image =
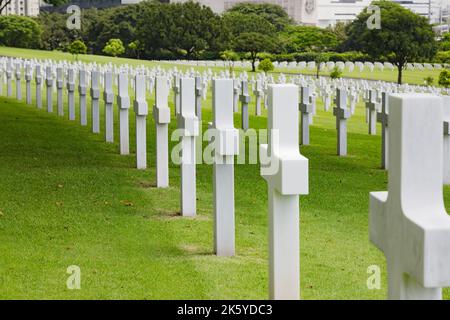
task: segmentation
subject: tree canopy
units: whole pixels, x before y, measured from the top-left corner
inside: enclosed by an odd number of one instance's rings
[[[0,45],[15,47],[28,48],[37,48],[40,46],[41,36],[42,30],[40,25],[33,19],[25,16],[8,15],[6,16],[0,16]]]
[[[436,53],[437,47],[434,33],[426,18],[414,13],[398,4],[390,1],[376,1],[371,4],[380,7],[381,17],[381,29],[368,29],[366,22],[371,14],[365,10],[358,15],[357,19],[349,25],[348,34],[349,47],[366,53],[377,59],[384,58],[396,65],[398,69],[398,83],[402,83],[402,71],[408,62],[418,62],[433,58]]]

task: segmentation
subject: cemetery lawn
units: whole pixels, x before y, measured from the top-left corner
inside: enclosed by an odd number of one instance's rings
[[[0,56],[15,56],[30,59],[48,59],[74,61],[75,59],[71,54],[58,51],[50,51],[26,49],[19,48],[5,47],[0,46]],[[144,65],[149,67],[153,67],[159,64],[165,69],[174,66],[167,62],[160,62],[122,58],[114,58],[106,56],[92,55],[79,55],[78,60],[86,63],[93,62],[103,64],[107,63],[120,64],[128,64],[133,66]],[[397,80],[397,71],[395,68],[393,71],[385,70],[381,71],[375,70],[372,72],[365,70],[362,72],[356,71],[350,72],[346,69],[343,73],[343,77],[358,78],[396,82]],[[440,70],[404,70],[403,75],[403,83],[423,85],[425,77],[433,77],[435,86],[438,81]],[[300,73],[310,75],[315,75],[315,70],[304,70],[277,69],[275,73],[282,72],[287,74],[292,73]],[[176,65],[178,69],[183,70],[190,68],[191,66]],[[235,68],[236,71],[250,71],[242,68]],[[320,75],[329,75],[330,72],[320,72]],[[219,70],[224,69],[219,67],[214,67],[213,70]],[[198,70],[204,70],[206,67],[197,67]]]
[[[90,112],[87,127],[80,127],[78,113],[76,122],[67,121],[67,107],[64,117],[46,113],[44,97],[43,110],[0,96],[0,299],[264,299],[268,298],[267,209],[267,187],[259,172],[259,165],[235,165],[236,220],[236,257],[220,258],[213,255],[212,188],[212,166],[197,165],[197,180],[198,216],[194,218],[179,217],[179,167],[170,164],[170,189],[155,189],[155,131],[153,119],[149,114],[147,122],[149,169],[140,171],[135,169],[135,155],[123,156],[118,155],[118,143],[108,144],[104,142],[103,114],[100,135],[90,133]],[[300,197],[301,241],[301,294],[303,299],[382,299],[387,296],[385,258],[368,240],[368,210],[369,192],[386,190],[387,174],[380,167],[380,136],[367,136],[363,105],[358,105],[357,112],[349,121],[348,156],[340,158],[335,155],[336,147],[335,121],[331,112],[324,112],[320,101],[311,131],[311,146],[301,147],[301,151],[310,161],[310,195]],[[382,272],[381,290],[369,290],[366,285],[367,267],[378,264]],[[72,265],[81,267],[81,290],[68,290],[66,268]],[[204,129],[211,118],[211,89],[203,103]],[[266,128],[266,118],[250,116],[250,128]],[[130,111],[130,147],[134,153],[134,112]],[[450,204],[450,188],[443,191],[448,209]],[[118,132],[117,111],[115,108],[115,137],[117,142]],[[170,132],[176,128],[173,105]],[[235,126],[240,127],[240,114],[235,114]],[[450,299],[450,291],[444,290],[444,297]],[[153,97],[148,96],[149,107],[153,105]],[[249,114],[254,115],[253,102]]]

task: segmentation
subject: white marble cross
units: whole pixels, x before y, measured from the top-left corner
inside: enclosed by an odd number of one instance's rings
[[[104,90],[103,95],[105,106],[105,141],[113,144],[114,138],[114,110],[113,106],[114,102],[113,79],[113,73],[110,71],[104,73]]]
[[[68,102],[68,106],[69,120],[75,121],[75,98],[74,94],[75,90],[75,72],[73,68],[72,67],[68,69],[67,78],[67,84]]]
[[[156,125],[156,183],[158,188],[167,188],[169,185],[169,164],[168,133],[168,126],[171,120],[169,104],[168,105],[169,87],[168,77],[163,76],[157,76],[155,84],[155,104],[153,108],[153,115]]]
[[[180,112],[177,116],[178,128],[183,131],[180,137],[181,141],[181,214],[184,216],[196,216],[196,141],[195,137],[199,135],[199,126],[198,119],[195,114],[195,78],[180,78]]]
[[[235,224],[234,191],[234,156],[238,154],[239,148],[239,132],[234,128],[233,119],[233,111],[234,88],[232,79],[215,79],[213,82],[213,121],[210,125],[211,130],[213,130],[214,142],[213,187],[214,217],[214,245],[215,251],[218,256],[235,256]]]
[[[389,97],[389,169],[388,192],[371,192],[369,220],[370,239],[386,255],[388,275],[388,299],[442,299],[441,287],[450,286],[450,218],[445,211],[442,186],[443,172],[443,140],[442,127],[443,117],[442,98],[427,94],[394,94]]]
[[[21,64],[20,62],[16,62],[15,66],[15,70],[16,88],[16,99],[20,101],[22,100],[22,96],[21,81]]]
[[[139,74],[135,76],[135,95],[134,108],[136,119],[136,157],[137,169],[147,169],[147,155],[146,132],[146,118],[148,114],[148,104],[146,98],[146,80],[145,75]]]
[[[350,110],[347,107],[347,91],[341,87],[336,90],[336,99],[335,97],[336,108],[333,109],[333,113],[336,118],[337,140],[337,155],[342,156],[347,155],[347,119],[349,119],[351,114]]]
[[[42,83],[42,76],[41,65],[39,64],[38,63],[35,67],[35,73],[36,93],[36,107],[39,109],[43,108],[42,107],[42,87],[41,89]]]
[[[307,86],[300,87],[301,95],[301,99],[299,104],[299,108],[301,115],[301,145],[309,145],[310,142],[309,133],[310,115],[313,111],[312,103],[310,97],[310,88]]]
[[[12,81],[12,63],[11,59],[8,59],[6,66],[6,70],[5,75],[6,73],[7,89],[7,95],[8,97],[12,97],[13,96]]]
[[[263,91],[262,80],[258,79],[257,79],[255,83],[254,93],[255,97],[255,112],[256,116],[260,116],[261,114],[261,101],[263,93]]]
[[[233,101],[233,106],[234,112],[238,112],[239,110],[239,99],[240,87],[240,83],[239,79],[234,79],[234,89],[233,94],[234,92]]]
[[[176,73],[173,78],[173,86],[174,100],[175,114],[178,115],[180,111],[180,78]]]
[[[25,72],[26,90],[26,103],[28,104],[32,104],[32,94],[31,85],[32,77],[33,73],[31,64],[30,62],[26,62],[25,65]]]
[[[62,66],[58,66],[56,70],[57,74],[56,75],[57,99],[57,113],[59,116],[63,116],[64,114],[63,94],[64,81],[63,70]]]
[[[368,130],[370,135],[375,135],[376,133],[377,114],[378,104],[376,91],[375,89],[371,89],[370,91],[369,89],[369,95],[368,100],[366,103],[366,119],[368,123]]]
[[[80,69],[79,74],[79,85],[78,89],[79,93],[79,97],[80,119],[80,123],[83,127],[87,125],[87,104],[86,100],[87,90],[87,73],[85,69]]]
[[[241,83],[241,94],[239,98],[241,102],[241,128],[246,132],[249,128],[249,114],[248,107],[251,100],[250,93],[249,95],[248,81],[244,79]]]
[[[204,89],[202,79],[200,76],[196,76],[198,77],[195,77],[195,84],[196,104],[196,115],[200,122],[202,119],[202,100],[204,92]]]
[[[96,70],[95,70],[91,72],[91,87],[90,91],[91,95],[91,109],[92,117],[92,132],[95,133],[99,133],[100,131],[100,112],[99,108],[100,90],[100,72]]]
[[[117,103],[119,110],[119,132],[120,138],[119,142],[120,146],[120,155],[129,155],[129,116],[130,100],[128,90],[129,83],[128,82],[128,75],[125,73],[120,73],[118,76],[118,88]]]
[[[446,185],[450,185],[450,96],[443,96],[443,127],[444,131],[443,144],[443,183]]]
[[[381,123],[381,128],[382,132],[381,133],[382,137],[381,150],[381,169],[388,169],[388,149],[389,151],[388,144],[389,133],[388,126],[389,100],[389,92],[382,92],[382,102],[381,111],[377,113],[377,121]]]
[[[53,77],[52,68],[51,66],[47,66],[46,69],[46,75],[47,95],[47,110],[49,113],[53,112],[52,88],[53,86]]]
[[[299,233],[299,194],[308,194],[308,160],[299,153],[299,135],[298,118],[299,90],[296,85],[288,84],[273,84],[268,87],[268,115],[269,145],[260,145],[261,174],[268,184],[269,210],[269,269],[270,299],[300,299],[300,271],[299,262],[300,258]]]

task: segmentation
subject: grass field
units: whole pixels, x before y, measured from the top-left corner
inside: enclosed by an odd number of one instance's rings
[[[30,59],[44,59],[63,60],[74,61],[72,54],[60,52],[55,51],[51,52],[46,51],[4,47],[0,47],[0,56],[18,56]],[[85,62],[110,63],[117,64],[128,64],[133,66],[142,65],[153,67],[158,63],[151,61],[139,60],[123,58],[113,58],[105,56],[89,55],[79,55],[78,60]],[[346,69],[343,73],[343,77],[360,78],[374,80],[379,80],[397,82],[397,70],[392,71],[384,70],[385,71],[375,70],[372,72],[366,70],[362,72],[357,71],[349,72]],[[406,83],[423,85],[425,77],[433,77],[436,86],[439,76],[440,70],[429,70],[417,71],[405,70],[403,74],[403,82]],[[293,73],[300,73],[310,75],[315,75],[315,71],[305,70],[276,69],[276,72]],[[178,69],[184,70],[191,67],[182,65],[176,65]],[[163,63],[162,66],[168,68],[174,66],[169,63]],[[329,72],[321,72],[320,75],[329,75]],[[204,70],[206,67],[198,67],[195,69]],[[236,71],[244,71],[244,69],[236,68]],[[211,68],[214,70],[220,70],[220,68]]]
[[[258,165],[235,165],[236,218],[236,258],[220,258],[213,255],[212,194],[212,166],[197,165],[198,216],[194,218],[179,217],[179,168],[172,164],[170,168],[170,189],[155,189],[155,127],[150,115],[147,120],[149,169],[141,171],[134,169],[135,156],[119,156],[117,144],[104,143],[103,121],[101,135],[92,134],[90,127],[80,127],[79,120],[72,122],[63,117],[48,113],[35,107],[0,96],[0,295],[1,299],[120,299],[266,299],[268,295],[267,215],[267,189],[265,181],[260,177]],[[301,151],[310,161],[310,195],[301,197],[301,294],[303,299],[383,299],[386,295],[385,257],[368,241],[368,195],[370,191],[386,190],[387,173],[380,169],[380,136],[367,136],[363,105],[358,106],[356,115],[349,120],[348,157],[335,156],[336,138],[334,118],[330,112],[324,112],[320,104],[311,131],[311,146],[301,147]],[[382,271],[382,290],[369,290],[366,285],[367,267],[378,264]],[[81,290],[68,290],[66,268],[74,264],[81,268]],[[203,103],[204,129],[211,118],[211,92]],[[266,128],[266,118],[250,116],[251,128]],[[131,145],[134,150],[134,118],[131,110],[130,132]],[[115,112],[115,135],[117,141],[119,121]],[[450,189],[444,189],[446,202],[450,205]],[[176,127],[172,106],[171,132]],[[235,126],[240,127],[240,114],[235,114]],[[59,54],[48,53],[47,58],[57,58]],[[445,297],[450,299],[450,292],[446,289]],[[149,106],[153,105],[153,97],[149,97]]]

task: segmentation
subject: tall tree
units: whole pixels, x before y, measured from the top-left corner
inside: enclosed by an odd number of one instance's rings
[[[336,35],[329,30],[311,26],[289,26],[280,36],[280,37],[285,45],[285,49],[289,52],[296,52],[315,51],[319,52],[332,50],[339,44]]]
[[[249,33],[243,33],[237,37],[234,41],[234,49],[235,51],[248,54],[250,59],[252,63],[252,71],[255,72],[256,68],[255,63],[258,58],[258,54],[264,52],[271,52],[275,50],[276,44],[272,37],[261,33],[251,32]]]
[[[67,3],[71,0],[45,0],[45,2],[54,6],[59,6]]]
[[[257,4],[249,3],[240,3],[235,5],[228,10],[229,13],[238,13],[248,15],[254,15],[259,17],[265,20],[271,24],[277,31],[281,31],[287,26],[296,23],[289,16],[285,10],[281,6],[273,4],[261,3]]]
[[[358,15],[357,19],[349,25],[348,33],[349,37],[348,42],[348,46],[354,49],[362,51],[377,59],[383,58],[388,60],[396,66],[398,70],[398,83],[402,84],[402,73],[408,62],[418,62],[432,58],[436,54],[437,46],[434,33],[426,18],[418,15],[396,3],[389,1],[375,1],[371,4],[380,7],[381,19],[381,29],[368,29],[367,22],[371,14],[365,10]]]
[[[10,47],[33,48],[38,48],[40,44],[40,38],[42,31],[40,26],[34,19],[27,17],[23,16],[11,15],[5,16],[0,16],[0,45],[10,46]]]

